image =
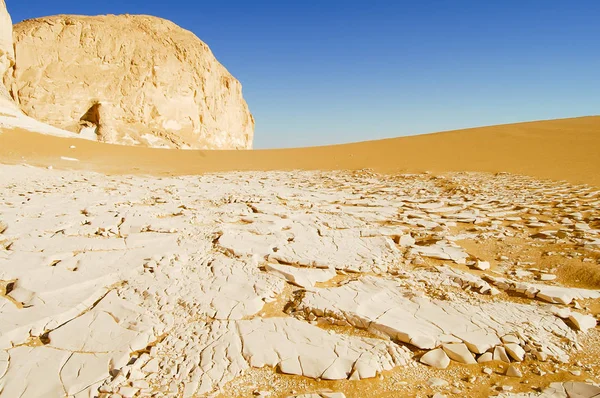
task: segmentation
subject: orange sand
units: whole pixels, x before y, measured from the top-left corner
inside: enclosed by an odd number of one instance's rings
[[[578,118],[541,121],[476,128],[415,136],[330,146],[302,148],[244,151],[182,151],[110,145],[83,140],[62,138],[17,130],[5,130],[0,135],[0,162],[12,164],[25,163],[38,166],[52,166],[56,168],[85,169],[114,174],[130,173],[136,174],[176,175],[239,170],[347,170],[368,168],[380,172],[419,172],[470,171],[507,172],[600,186],[600,115]],[[61,156],[76,158],[81,162],[60,160]],[[68,148],[75,144],[75,149]]]

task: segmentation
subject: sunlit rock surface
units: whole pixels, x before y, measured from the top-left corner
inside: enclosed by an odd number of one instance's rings
[[[253,140],[254,120],[242,95],[241,85],[214,56],[208,46],[192,33],[164,19],[142,15],[117,15],[94,16],[61,15],[27,20],[14,25],[14,66],[4,79],[13,99],[27,115],[56,128],[66,130],[104,142],[155,147],[210,149],[251,149]],[[0,76],[5,62],[0,61]]]

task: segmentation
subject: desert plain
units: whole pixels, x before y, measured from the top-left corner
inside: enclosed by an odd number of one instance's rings
[[[10,116],[4,116],[0,146],[0,396],[13,397],[344,397],[485,397],[594,397],[600,394],[600,334],[597,323],[600,312],[600,173],[600,117],[589,117],[498,126],[336,146],[278,150],[230,151],[191,151],[120,146],[10,127]]]
[[[13,23],[4,0],[0,0],[0,398],[260,397],[279,398],[461,397],[600,398],[600,116],[595,116],[484,127],[349,144],[307,148],[252,150],[255,120],[242,95],[242,86],[194,33],[161,18],[146,15],[50,16]]]

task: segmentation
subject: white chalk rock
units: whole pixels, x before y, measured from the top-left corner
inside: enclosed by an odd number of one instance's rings
[[[100,141],[130,145],[141,145],[157,147],[208,149],[252,149],[254,120],[243,97],[241,84],[215,58],[208,46],[192,33],[164,19],[145,15],[109,15],[95,16],[59,15],[22,21],[14,26],[14,39],[17,68],[5,77],[13,95],[27,115],[56,127],[85,135],[97,136]]]
[[[443,349],[438,348],[430,351],[425,354],[420,358],[420,362],[438,369],[443,369],[447,368],[450,363],[450,359]]]
[[[477,359],[478,364],[479,363],[482,363],[489,362],[494,360],[493,355],[491,352],[487,352],[483,354]]]
[[[519,345],[514,343],[507,343],[509,344],[504,344],[504,347],[509,356],[515,360],[520,362],[524,360],[525,353],[524,349]]]
[[[596,327],[596,320],[593,316],[581,314],[576,312],[572,312],[569,316],[569,320],[575,325],[578,330],[585,332],[588,330]]]
[[[428,379],[427,384],[429,387],[434,388],[446,387],[449,383],[445,380],[440,378],[435,377],[431,377],[433,378]]]
[[[493,356],[493,360],[498,361],[509,363],[511,362],[509,357],[508,356],[504,347],[498,346],[494,348]]]
[[[477,363],[471,352],[469,351],[468,347],[464,344],[444,344],[442,347],[443,349],[450,358],[451,359],[457,362],[465,364],[475,364]]]
[[[510,377],[522,377],[522,373],[521,372],[518,368],[513,365],[510,365],[507,370],[505,374]]]
[[[489,268],[491,267],[489,262],[488,261],[484,261],[478,260],[477,261],[475,265],[475,268],[483,271],[491,269]]]
[[[503,343],[512,343],[519,344],[519,338],[513,335],[506,335],[501,338],[501,339]]]
[[[325,282],[336,276],[336,270],[329,268],[323,269],[313,268],[286,266],[288,265],[273,264],[270,263],[265,265],[265,269],[272,274],[280,276],[286,280],[298,286],[305,288],[313,288],[317,282]]]
[[[484,353],[490,349],[501,343],[496,334],[483,331],[479,329],[479,331],[459,333],[456,334],[456,337],[460,338],[468,348],[472,352],[476,354],[480,354]]]

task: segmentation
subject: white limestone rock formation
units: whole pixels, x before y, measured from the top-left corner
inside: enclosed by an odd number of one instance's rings
[[[5,376],[1,379],[3,386],[0,395],[8,397],[16,396],[25,397],[76,395],[85,393],[91,397],[109,376],[109,370],[118,369],[126,365],[132,351],[143,349],[155,338],[151,318],[141,313],[139,308],[119,298],[113,291],[105,297],[90,311],[70,321],[48,334],[49,344],[44,346],[19,346],[6,350],[10,363]]]
[[[460,246],[451,244],[450,242],[438,241],[436,244],[428,246],[413,246],[411,250],[412,253],[418,254],[424,257],[428,257],[443,260],[451,260],[458,264],[465,264],[468,256],[466,252]]]
[[[536,298],[551,303],[566,305],[570,304],[575,299],[596,299],[600,298],[600,291],[587,289],[566,287],[515,281],[510,279],[488,275],[484,275],[484,279],[492,283],[501,290],[512,291],[525,295],[531,298]]]
[[[248,149],[252,147],[254,120],[242,96],[241,84],[217,61],[209,48],[192,33],[166,20],[150,16],[114,15],[90,17],[61,15],[23,21],[14,27],[15,54],[16,62],[12,71],[5,76],[5,82],[13,98],[27,115],[58,128],[88,136],[95,136],[102,142],[158,147],[208,149]],[[11,66],[3,59],[12,59],[11,53],[8,58],[3,56],[2,67]]]
[[[583,314],[578,312],[574,312],[567,308],[561,308],[550,306],[549,309],[552,313],[559,317],[564,319],[568,319],[575,327],[578,330],[585,332],[590,329],[595,328],[597,322],[594,316],[587,314]]]
[[[400,254],[392,239],[386,236],[363,237],[358,229],[344,229],[325,231],[306,221],[284,220],[276,224],[268,223],[263,227],[261,235],[254,232],[258,225],[243,226],[233,225],[225,229],[218,241],[219,245],[237,255],[258,255],[275,262],[286,264],[327,269],[331,268],[354,272],[366,272],[374,270],[382,272],[387,270],[387,265]]]
[[[435,269],[442,274],[450,277],[455,282],[465,289],[473,289],[482,294],[498,295],[501,292],[499,290],[489,285],[489,283],[485,281],[480,277],[463,271],[446,266],[439,266]]]
[[[562,274],[548,285],[494,278],[509,262],[504,259],[483,276],[455,263],[476,258],[461,241],[506,240],[514,233],[522,245],[535,249],[538,238],[492,221],[509,221],[518,226],[531,221],[527,214],[543,213],[549,227],[567,218],[591,227],[576,230],[562,246],[565,253],[575,253],[599,235],[600,191],[566,185],[558,191],[556,186],[508,175],[491,184],[489,175],[451,174],[451,187],[469,186],[469,190],[449,194],[433,175],[378,176],[368,173],[272,172],[211,174],[175,177],[108,176],[87,172],[0,165],[0,397],[72,396],[77,397],[213,396],[233,388],[255,388],[245,384],[251,368],[267,368],[256,373],[289,373],[284,391],[273,382],[276,395],[313,393],[324,396],[319,384],[307,390],[305,377],[324,380],[379,378],[355,384],[381,387],[407,396],[416,392],[411,384],[401,384],[396,376],[424,377],[417,381],[453,391],[449,378],[456,376],[456,367],[494,377],[476,377],[482,386],[502,374],[511,363],[526,377],[533,366],[571,370],[565,377],[587,374],[594,378],[596,318],[590,308],[599,301],[598,290],[569,288]],[[594,390],[589,385],[560,383],[557,397]],[[514,270],[532,280],[542,267],[515,264]],[[429,365],[439,370],[411,369],[386,372],[396,367]],[[454,380],[465,397],[473,391],[461,380]],[[427,351],[414,354],[407,345],[412,344]],[[501,290],[531,293],[514,297]],[[503,253],[486,253],[485,258],[497,258]],[[456,230],[456,222],[474,224]]]
[[[399,366],[408,366],[411,362],[412,353],[408,349],[396,345],[388,341],[331,334],[319,328],[292,318],[258,318],[250,320],[228,321],[184,324],[172,331],[166,339],[156,345],[156,352],[145,360],[151,361],[155,358],[163,365],[158,377],[157,384],[169,383],[174,380],[183,385],[179,392],[184,396],[211,393],[251,367],[277,367],[282,373],[329,380],[351,379],[356,380],[375,377],[378,373]],[[106,391],[118,391],[120,385],[126,385],[132,378],[106,382]],[[173,373],[166,372],[165,368],[173,369]]]
[[[6,88],[3,83],[5,76],[13,66],[15,58],[14,53],[13,42],[12,21],[4,0],[0,0],[0,112],[5,112],[4,108],[16,112],[17,108],[13,102]]]
[[[425,349],[432,349],[446,342],[463,342],[465,350],[459,351],[452,349],[456,344],[442,346],[450,358],[457,360],[462,352],[479,354],[500,344],[499,337],[512,333],[527,336],[531,343],[552,354],[557,360],[564,361],[568,360],[567,349],[556,336],[561,336],[573,342],[577,341],[575,333],[559,318],[534,306],[502,303],[493,303],[483,302],[478,305],[456,300],[448,301],[432,300],[414,289],[409,289],[393,281],[367,276],[358,281],[350,282],[341,287],[322,289],[306,292],[298,308],[299,312],[332,319],[335,323],[348,324],[360,328],[382,332],[397,340]],[[475,359],[464,356],[459,360],[464,363],[474,363]]]

